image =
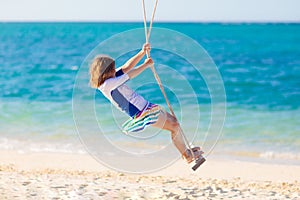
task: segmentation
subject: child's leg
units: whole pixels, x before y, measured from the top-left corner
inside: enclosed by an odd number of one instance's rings
[[[167,112],[162,111],[160,114],[156,123],[152,125],[152,126],[166,130],[170,131],[171,133],[172,140],[174,144],[181,154],[185,157],[187,156],[186,154],[187,148],[185,144],[181,133],[179,132],[181,131],[180,126],[175,117],[174,117],[170,114]]]

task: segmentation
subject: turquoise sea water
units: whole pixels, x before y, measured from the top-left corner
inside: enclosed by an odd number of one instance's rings
[[[300,164],[300,38],[300,24],[209,24],[187,23],[160,23],[155,26],[175,30],[188,36],[203,46],[214,61],[223,79],[226,92],[227,107],[226,118],[221,137],[213,154],[220,157],[251,158],[269,161],[279,161]],[[75,125],[73,119],[72,103],[74,83],[78,72],[83,61],[90,51],[100,43],[115,34],[132,29],[144,27],[142,23],[0,23],[0,149],[15,149],[23,152],[30,151],[44,151],[71,152],[83,153],[84,149],[78,139]],[[205,127],[208,122],[210,117],[210,96],[205,84],[197,79],[192,73],[188,73],[189,69],[181,59],[169,53],[162,55],[153,49],[153,59],[162,62],[178,71],[183,70],[193,87],[199,89],[196,95],[198,102],[190,98],[190,92],[185,93],[182,101],[178,102],[176,94],[168,93],[177,113],[180,115],[180,109],[176,109],[180,103],[180,108],[186,112],[193,113],[195,104],[201,106],[201,127]],[[122,142],[125,136],[115,126],[122,122],[112,121],[111,107],[98,92],[95,97],[99,103],[97,119],[107,127],[106,133],[113,141]],[[163,104],[164,100],[159,90],[153,86],[137,89],[142,94],[156,103]],[[159,139],[153,144],[144,140],[139,143],[125,144],[131,146],[155,146],[163,145],[170,138],[165,134],[160,134]],[[180,82],[172,81],[177,78],[163,74],[163,68],[158,68],[164,84],[172,83],[172,87],[181,88]],[[193,131],[193,125],[192,118],[183,120],[183,126],[186,131]],[[120,57],[119,62],[123,62],[131,56],[132,52]],[[121,45],[130,48],[129,42]],[[198,133],[205,135],[205,128]],[[87,111],[81,115],[91,115]],[[201,144],[201,138],[195,142]]]

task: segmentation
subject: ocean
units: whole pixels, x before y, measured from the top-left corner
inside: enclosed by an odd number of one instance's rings
[[[300,24],[266,24],[186,23],[155,23],[151,40],[155,41],[152,56],[157,65],[157,71],[161,78],[171,102],[184,130],[195,145],[201,145],[212,157],[294,164],[300,164]],[[139,28],[143,28],[142,22],[138,23],[0,23],[0,150],[15,150],[21,153],[39,152],[85,153],[92,150],[86,144],[102,144],[90,119],[84,116],[92,116],[99,126],[99,135],[103,135],[112,144],[123,150],[133,152],[151,152],[162,148],[171,141],[169,134],[150,129],[146,132],[128,136],[123,134],[119,127],[127,117],[111,106],[101,94],[88,87],[88,69],[85,62],[95,47],[118,34],[137,29],[137,39],[142,45],[143,33]],[[173,42],[178,42],[175,51],[181,48],[181,44],[186,48],[189,55],[193,55],[193,46],[171,37],[160,40],[155,28],[169,30],[189,38],[203,47],[206,56],[209,55],[222,81],[225,93],[225,102],[213,102],[211,92],[203,74],[198,74],[190,63],[181,56],[155,47],[160,45],[167,47]],[[133,82],[132,86],[147,99],[164,106],[168,110],[163,97],[153,78],[152,71],[148,70]],[[209,127],[212,116],[212,103],[217,107],[221,104],[226,106],[225,119],[219,121],[220,131],[210,131]],[[125,51],[117,58],[117,64],[121,65],[138,50],[132,49],[133,41],[125,39],[118,43]],[[78,87],[83,88],[79,96],[80,108],[78,112],[74,106],[74,90],[77,79],[82,79]],[[91,98],[85,92],[94,94],[92,101],[94,110],[84,108],[91,102]],[[114,46],[106,48],[107,52],[118,53]]]

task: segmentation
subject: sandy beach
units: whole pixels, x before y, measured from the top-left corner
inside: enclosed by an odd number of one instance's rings
[[[13,151],[0,151],[0,199],[300,199],[300,166],[267,164],[224,160],[209,159],[194,173],[187,164],[180,160],[173,165],[158,172],[147,174],[129,174],[117,172],[109,169],[101,165],[87,154],[78,155],[74,154],[38,153],[28,153],[24,154]]]

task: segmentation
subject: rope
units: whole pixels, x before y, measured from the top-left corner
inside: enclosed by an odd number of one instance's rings
[[[154,17],[155,15],[158,2],[158,0],[156,0],[156,2],[152,13],[152,17],[150,22],[149,31],[147,27],[146,12],[145,4],[144,0],[142,0],[144,20],[144,26],[146,41],[146,43],[149,43],[149,39],[151,34],[153,21],[154,21]],[[170,103],[168,99],[161,81],[155,69],[154,64],[152,64],[151,67],[151,69],[157,82],[164,97],[170,111],[173,117],[177,120],[177,118]],[[195,158],[194,154],[190,145],[181,127],[182,126],[179,126],[181,135],[183,136],[184,142],[188,148],[189,150],[190,148],[193,157]],[[147,58],[151,57],[150,56],[150,52],[148,50],[147,52]]]
[[[152,13],[152,17],[150,23],[148,34],[148,40],[149,40],[152,29],[152,25],[154,20],[154,17],[155,15],[158,2],[158,0],[156,0],[156,2]]]
[[[146,41],[148,44],[151,33],[152,29],[152,25],[154,20],[155,15],[157,6],[158,4],[158,0],[156,0],[155,5],[153,10],[151,19],[150,23],[149,30],[147,30],[148,28],[147,29],[146,11],[145,4],[144,0],[141,2],[143,3],[143,7],[144,21],[144,25],[145,35]]]
[[[154,18],[156,12],[156,8],[158,3],[158,0],[156,0],[155,6],[153,11],[152,13],[152,17],[150,22],[150,26],[149,31],[147,27],[146,16],[146,12],[144,0],[142,0],[143,4],[144,18],[144,27],[145,31],[146,43],[148,43],[151,34],[152,26]],[[154,65],[151,65],[151,69],[158,84],[163,94],[170,111],[173,116],[177,119],[170,103],[168,99],[161,81],[154,67]],[[150,56],[150,52],[148,50],[147,52],[147,58],[151,57]]]
[[[144,23],[144,29],[145,33],[146,43],[150,42],[147,40],[149,40],[148,35],[148,30],[147,32],[148,27],[147,29],[146,15],[146,11],[145,4],[144,0],[142,0],[143,7],[143,11]],[[147,52],[147,56],[148,58],[148,54]]]

